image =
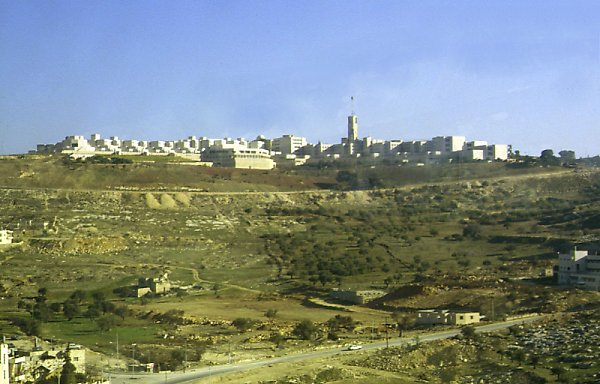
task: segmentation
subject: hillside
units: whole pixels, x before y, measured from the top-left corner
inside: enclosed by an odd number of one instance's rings
[[[271,171],[204,167],[197,163],[185,162],[175,157],[148,157],[144,156],[103,158],[109,163],[100,163],[69,160],[65,157],[57,156],[24,155],[0,157],[0,186],[8,188],[33,188],[91,190],[186,190],[218,192],[279,191],[326,189],[367,189],[374,186],[388,188],[433,182],[453,182],[483,178],[506,177],[565,172],[563,168],[511,168],[502,163],[471,163],[422,167],[389,165],[382,163],[370,166],[344,161],[321,162],[310,167],[301,167],[290,169],[275,169]]]
[[[423,168],[424,175],[415,176],[418,168],[387,167],[352,170],[360,181],[378,175],[387,188],[354,191],[319,189],[326,185],[344,189],[351,186],[336,176],[340,169],[259,171],[212,169],[176,164],[66,164],[56,158],[0,160],[0,205],[0,227],[13,230],[18,244],[1,248],[3,334],[28,332],[22,322],[35,314],[41,287],[48,291],[46,301],[58,309],[43,319],[37,332],[42,336],[75,341],[107,353],[117,328],[123,345],[136,342],[138,361],[149,360],[153,352],[168,355],[185,344],[197,349],[195,357],[204,361],[222,362],[228,344],[239,345],[238,358],[273,354],[274,345],[298,349],[307,345],[292,334],[294,325],[304,318],[321,325],[319,343],[327,342],[326,323],[337,315],[350,315],[359,325],[336,331],[349,340],[364,338],[387,318],[410,327],[406,321],[417,308],[447,308],[478,310],[489,317],[499,318],[526,313],[568,310],[597,303],[598,297],[594,292],[580,294],[555,288],[551,278],[540,278],[555,262],[556,252],[574,246],[598,250],[600,243],[600,173],[593,169],[540,168],[522,172],[495,164],[478,164]],[[134,284],[139,277],[156,277],[165,273],[180,286],[191,287],[169,296],[141,299],[120,297],[120,289]],[[322,305],[332,288],[383,289],[388,295],[368,306],[338,307]],[[93,292],[100,292],[114,306],[128,309],[123,316],[110,315],[111,311],[91,312]],[[86,298],[76,304],[81,312],[67,322],[63,308],[75,290],[87,292]],[[97,322],[105,315],[112,322],[105,328]],[[235,319],[249,319],[247,325],[234,326]],[[531,279],[526,285],[519,278]]]

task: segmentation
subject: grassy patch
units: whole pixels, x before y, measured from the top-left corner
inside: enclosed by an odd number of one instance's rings
[[[128,320],[128,322],[109,331],[100,331],[95,321],[82,318],[77,318],[69,322],[67,321],[60,321],[45,323],[42,329],[42,333],[45,338],[49,339],[66,341],[88,346],[96,350],[108,352],[116,349],[117,333],[119,342],[123,345],[129,345],[135,343],[150,343],[155,342],[160,339],[161,330],[160,326],[143,321]]]

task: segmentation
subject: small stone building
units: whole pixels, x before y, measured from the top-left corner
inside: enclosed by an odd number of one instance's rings
[[[172,289],[172,285],[168,278],[168,275],[165,273],[164,275],[158,278],[139,278],[136,293],[137,297],[141,297],[148,293],[152,292],[154,294],[166,294]]]
[[[330,297],[337,300],[354,304],[364,304],[371,301],[384,296],[386,292],[378,290],[334,290],[330,293]]]
[[[416,325],[466,325],[480,322],[481,317],[479,312],[460,312],[445,310],[446,309],[438,310],[431,309],[427,310],[421,310],[417,312]]]

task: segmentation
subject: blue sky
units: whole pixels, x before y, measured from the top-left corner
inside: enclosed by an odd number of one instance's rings
[[[437,135],[466,135],[467,139],[510,144],[526,153],[537,155],[545,148],[575,150],[578,156],[600,154],[600,1],[519,0],[430,1],[416,0],[338,1],[320,0],[110,1],[0,0],[0,153],[23,153],[41,143],[54,143],[69,135],[97,133],[131,139],[180,139],[191,135],[212,137],[274,137],[290,133],[307,137],[312,142],[338,142],[346,132],[346,116],[352,111],[350,96],[355,97],[354,110],[359,117],[359,136],[402,140],[427,139]]]

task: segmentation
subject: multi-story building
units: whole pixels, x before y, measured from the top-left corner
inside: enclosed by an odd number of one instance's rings
[[[307,141],[306,138],[292,135],[283,135],[282,137],[276,138],[272,140],[272,148],[271,148],[273,152],[278,152],[283,155],[293,154],[301,148],[307,145]]]
[[[416,140],[418,141],[409,141],[400,143],[399,148],[399,152],[404,153],[420,153],[426,151],[425,148],[426,141],[420,140]]]
[[[57,144],[57,147],[61,149],[63,152],[67,152],[71,151],[72,152],[92,153],[97,150],[94,146],[90,145],[90,142],[82,136],[67,136],[63,141]]]
[[[465,142],[463,149],[468,150],[479,149],[483,149],[487,147],[488,145],[487,141],[476,140],[476,141]]]
[[[482,160],[486,159],[486,150],[484,149],[470,148],[468,149],[464,149],[458,152],[457,152],[459,160],[464,161],[478,160]]]
[[[463,149],[466,140],[464,136],[447,136],[443,137],[441,136],[432,138],[428,143],[428,150],[433,151],[444,153],[450,153],[459,151]]]
[[[56,144],[38,144],[36,148],[36,152],[40,154],[49,154],[57,152]]]
[[[144,152],[146,150],[141,145],[140,141],[136,140],[125,140],[122,142],[121,151],[123,153],[133,153],[140,154]]]
[[[593,255],[585,250],[579,250],[575,247],[572,251],[566,254],[559,254],[558,271],[558,284],[573,286],[585,289],[600,291],[600,255]]]
[[[276,166],[269,151],[263,149],[237,148],[227,148],[211,147],[202,152],[202,161],[212,163],[213,166],[224,167],[228,167],[248,169],[272,169]]]
[[[502,161],[506,161],[508,158],[508,145],[504,144],[493,144],[486,147],[487,151],[486,152],[486,160],[496,161],[498,160]]]

